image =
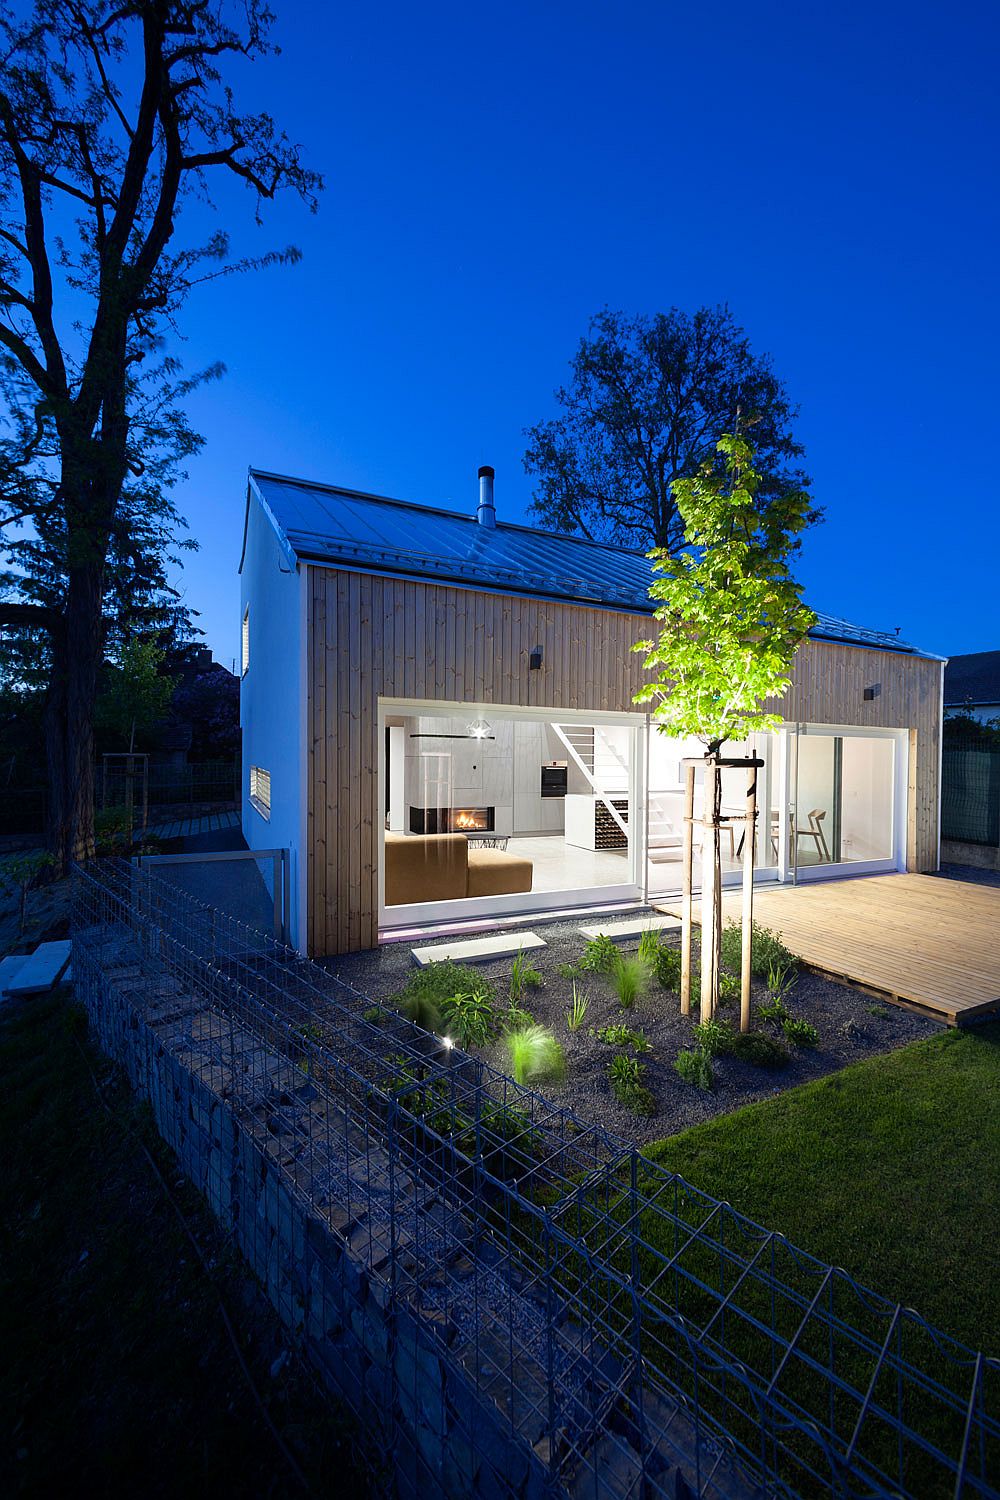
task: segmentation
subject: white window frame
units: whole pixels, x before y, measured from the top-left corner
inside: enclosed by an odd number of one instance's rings
[[[265,821],[270,821],[271,813],[271,773],[267,769],[251,764],[249,781],[250,791],[250,804]],[[266,793],[262,797],[261,792]]]
[[[249,603],[244,610],[241,628],[241,678],[245,676],[249,668],[250,656]]]

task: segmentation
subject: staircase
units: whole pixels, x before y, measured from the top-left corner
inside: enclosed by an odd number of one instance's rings
[[[552,728],[567,750],[572,761],[585,777],[594,794],[603,804],[608,814],[627,840],[629,835],[627,803],[624,817],[617,803],[622,803],[627,796],[629,781],[628,765],[617,749],[598,726],[574,724],[568,725],[553,724]]]

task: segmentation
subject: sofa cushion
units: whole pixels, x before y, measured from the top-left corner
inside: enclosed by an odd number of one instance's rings
[[[531,891],[532,887],[533,866],[531,860],[509,853],[487,849],[481,850],[473,848],[468,853],[467,892],[468,897],[488,896]]]
[[[394,905],[465,898],[467,892],[468,843],[464,835],[456,834],[408,836],[402,834],[385,832],[385,905]]]

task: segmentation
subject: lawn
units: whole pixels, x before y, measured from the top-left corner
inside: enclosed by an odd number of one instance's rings
[[[176,1163],[111,1066],[86,1042],[84,1015],[59,994],[0,1008],[0,1350],[0,1495],[299,1496],[304,1490],[263,1418],[225,1329],[219,1298],[226,1308],[261,1401],[313,1493],[362,1494],[350,1455],[352,1432],[283,1338],[277,1319],[192,1188],[179,1181]],[[199,1258],[143,1148],[149,1151],[203,1253]]]
[[[649,1146],[646,1154],[822,1259],[842,1267],[872,1288],[913,1308],[949,1334],[992,1356],[1000,1355],[1000,1301],[994,1274],[1000,1218],[1000,1027],[1000,1023],[968,1031],[951,1031],[862,1062]]]

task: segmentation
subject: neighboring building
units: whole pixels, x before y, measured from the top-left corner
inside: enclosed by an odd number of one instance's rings
[[[1000,718],[1000,650],[952,656],[946,665],[944,683],[944,705],[946,717],[965,713],[983,724]]]
[[[677,891],[682,829],[682,760],[702,746],[656,733],[632,699],[645,674],[631,645],[651,633],[650,564],[642,555],[495,520],[492,470],[482,469],[475,517],[251,470],[241,570],[243,776],[243,828],[250,848],[288,846],[292,856],[291,932],[298,947],[317,955],[371,947],[383,936],[440,925],[488,925],[523,913],[625,905]],[[776,733],[753,738],[764,759],[757,879],[780,882],[887,870],[938,868],[942,662],[884,634],[823,615],[796,657],[793,685],[775,708],[786,721]],[[723,787],[726,806],[742,811],[744,789],[735,770]],[[729,879],[738,880],[738,831],[724,849]]]

